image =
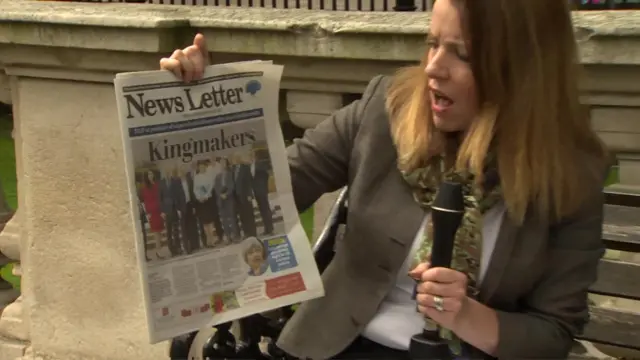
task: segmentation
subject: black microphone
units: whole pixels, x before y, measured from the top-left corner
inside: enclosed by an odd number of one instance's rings
[[[203,346],[202,351],[202,358],[208,360],[232,359],[235,358],[236,352],[236,341],[235,337],[231,332],[232,322],[226,322],[215,326],[216,330],[215,334],[208,339]]]
[[[241,335],[236,347],[236,354],[235,359],[241,359],[264,360],[268,359],[260,348],[261,336],[267,324],[268,320],[260,314],[255,314],[239,319],[239,322]]]
[[[433,234],[430,267],[442,267],[449,268],[451,264],[454,245],[455,235],[461,223],[464,213],[464,201],[462,185],[458,183],[445,181],[441,185],[431,207],[431,219],[433,226]],[[409,349],[410,359],[452,359],[447,342],[442,340],[439,335],[438,327],[431,319],[425,318],[425,325],[422,333],[417,334],[412,337]]]

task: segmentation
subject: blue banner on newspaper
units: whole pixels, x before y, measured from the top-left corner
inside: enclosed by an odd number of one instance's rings
[[[152,135],[171,132],[188,130],[198,128],[250,119],[263,117],[263,108],[258,108],[249,110],[202,118],[169,123],[159,124],[129,128],[129,138]]]

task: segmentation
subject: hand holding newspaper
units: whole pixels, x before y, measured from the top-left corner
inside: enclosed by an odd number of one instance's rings
[[[324,291],[308,239],[300,223],[292,195],[290,176],[279,119],[278,104],[282,67],[263,60],[208,66],[201,80],[186,84],[165,70],[118,74],[114,82],[119,115],[122,127],[126,167],[138,258],[151,343],[157,343],[195,330],[323,296]]]

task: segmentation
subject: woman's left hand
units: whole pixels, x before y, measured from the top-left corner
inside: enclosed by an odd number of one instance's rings
[[[428,263],[422,263],[412,270],[408,275],[418,281],[416,302],[418,303],[418,311],[425,315],[443,327],[453,330],[460,317],[464,314],[468,302],[467,291],[467,276],[460,272],[451,269],[439,267],[437,268],[430,268]],[[437,310],[436,299],[439,296],[442,300],[442,311]]]

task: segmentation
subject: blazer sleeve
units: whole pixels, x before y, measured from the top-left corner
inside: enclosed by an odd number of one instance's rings
[[[589,320],[588,289],[596,281],[598,264],[605,251],[605,247],[601,237],[602,233],[604,198],[603,190],[604,178],[598,179],[593,175],[593,188],[587,202],[576,215],[564,220],[550,229],[550,249],[548,253],[548,265],[544,274],[532,293],[523,300],[525,311],[517,313],[497,311],[499,324],[499,342],[497,355],[499,359],[563,359],[567,357],[572,347],[574,337],[582,331]]]
[[[287,150],[294,198],[298,211],[303,211],[312,205],[323,194],[337,190],[347,185],[349,176],[349,162],[357,132],[371,100],[380,86],[383,76],[376,76],[367,86],[361,98],[337,111],[315,127],[307,130],[302,138],[294,140]]]

